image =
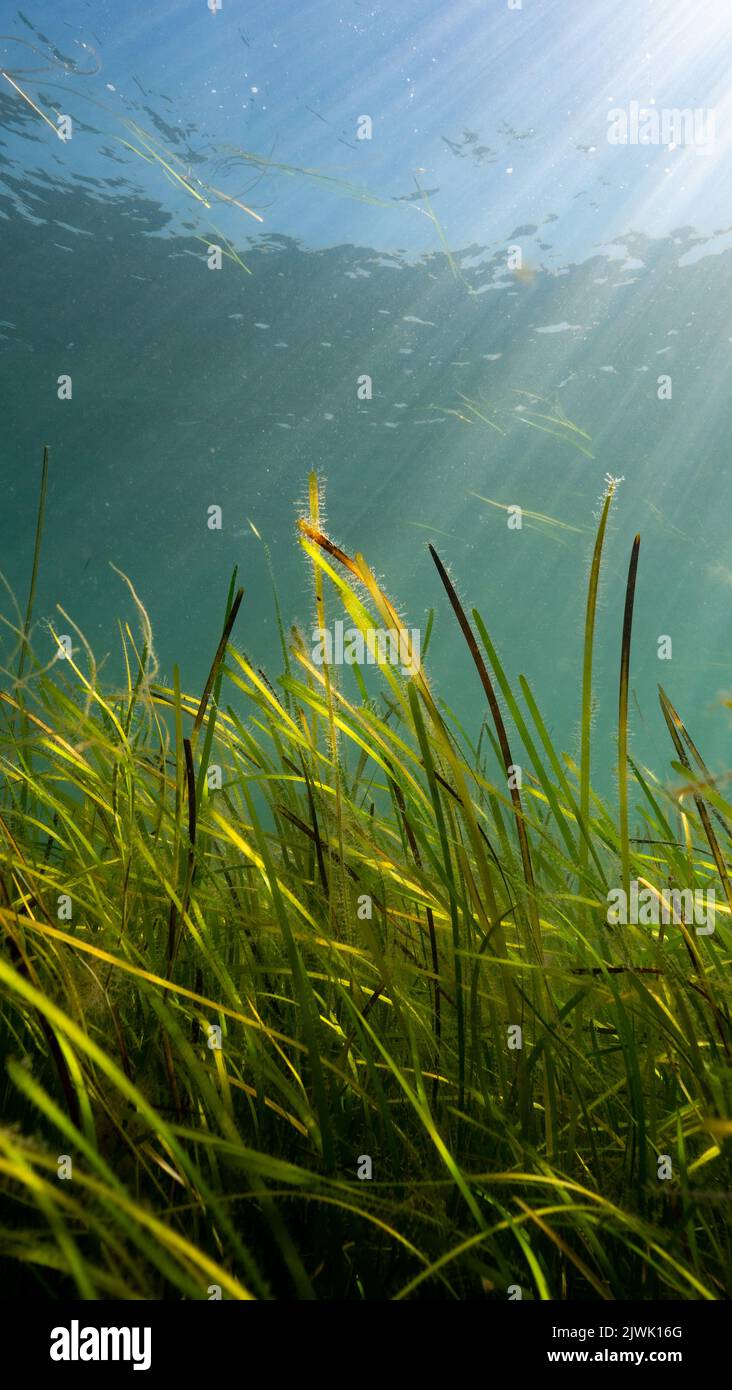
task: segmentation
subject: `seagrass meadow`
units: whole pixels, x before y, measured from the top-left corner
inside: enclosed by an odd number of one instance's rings
[[[654,599],[632,530],[627,534],[627,583],[598,610],[606,529],[619,489],[609,479],[590,552],[585,619],[576,648],[577,747],[559,747],[542,715],[542,690],[508,677],[485,615],[462,604],[458,568],[431,546],[437,594],[411,675],[384,658],[372,635],[406,625],[386,581],[328,537],[319,482],[313,475],[297,536],[311,573],[312,624],[324,628],[341,618],[364,636],[372,661],[340,667],[313,662],[309,639],[273,596],[281,640],[281,671],[259,669],[247,655],[247,599],[232,576],[210,644],[210,674],[201,691],[162,679],[144,598],[128,580],[138,620],[118,625],[124,680],[106,677],[72,615],[62,610],[40,657],[34,615],[49,462],[46,450],[27,603],[7,609],[3,632],[0,846],[1,1004],[0,1255],[4,1284],[16,1292],[86,1299],[391,1300],[724,1300],[732,1292],[730,947],[732,805],[706,765],[671,689],[659,691],[657,718],[669,745],[667,766],[653,770],[635,761],[628,730],[633,616]],[[609,796],[593,786],[593,659],[596,631],[612,607],[624,616],[617,660],[616,780]],[[670,887],[699,890],[713,903],[710,931],[679,920],[608,925],[608,892],[635,884],[658,903]],[[484,713],[469,730],[437,694],[441,635],[455,624],[463,640],[464,683],[475,685]]]

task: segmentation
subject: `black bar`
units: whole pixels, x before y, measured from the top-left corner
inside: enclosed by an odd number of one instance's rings
[[[142,1384],[182,1373],[188,1386],[200,1375],[202,1385],[234,1373],[244,1380],[276,1377],[278,1385],[298,1384],[325,1359],[329,1379],[349,1382],[371,1364],[374,1375],[383,1354],[382,1372],[390,1377],[402,1361],[413,1386],[418,1375],[437,1379],[442,1359],[453,1360],[458,1346],[462,1368],[484,1366],[486,1376],[536,1370],[613,1368],[624,1371],[650,1366],[696,1371],[722,1361],[728,1344],[729,1310],[728,1302],[577,1302],[483,1301],[420,1300],[394,1307],[386,1303],[344,1304],[235,1302],[5,1302],[4,1307],[4,1349],[13,1344],[20,1350],[24,1372],[44,1373],[52,1383],[60,1376],[73,1375],[78,1383],[98,1384],[99,1373],[134,1377],[137,1363]]]

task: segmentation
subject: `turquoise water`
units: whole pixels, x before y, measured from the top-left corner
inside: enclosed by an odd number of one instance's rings
[[[627,0],[496,3],[244,3],[169,0],[149,6],[53,0],[6,15],[0,45],[0,177],[2,418],[0,567],[24,602],[32,553],[42,444],[52,447],[46,530],[36,610],[35,646],[53,654],[48,622],[64,632],[56,604],[72,615],[113,678],[118,669],[116,617],[136,621],[128,590],[109,562],[130,577],[150,613],[163,675],[178,661],[184,686],[200,689],[215,649],[232,566],[246,589],[237,639],[274,678],[280,663],[264,541],[269,545],[285,619],[314,627],[310,580],[294,534],[311,468],[325,479],[327,530],[347,552],[362,551],[412,627],[437,610],[429,668],[437,691],[477,733],[484,701],[426,547],[433,541],[466,601],[479,607],[511,675],[527,674],[561,746],[576,751],[582,631],[589,556],[606,476],[622,477],[606,542],[598,626],[596,739],[598,779],[610,779],[625,578],[633,534],[642,533],[632,664],[633,751],[663,773],[670,751],[655,692],[661,681],[716,771],[727,770],[729,666],[726,639],[732,584],[729,375],[731,355],[728,94],[732,32],[715,0],[640,6]],[[655,144],[650,116],[640,143],[611,144],[607,112],[635,105],[651,112],[701,111],[695,139]],[[524,508],[523,529],[509,529],[507,506]],[[207,527],[210,506],[222,507],[221,530]],[[222,248],[221,269],[208,268],[210,246]],[[58,399],[58,379],[69,376],[72,399]],[[58,117],[70,117],[70,139],[58,138]],[[658,659],[661,638],[671,638],[671,660]],[[371,378],[371,399],[358,397],[363,376]],[[532,522],[530,511],[563,523]]]

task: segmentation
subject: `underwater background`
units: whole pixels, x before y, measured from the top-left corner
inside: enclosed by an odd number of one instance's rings
[[[732,1280],[732,817],[728,741],[732,684],[726,640],[732,580],[728,397],[732,28],[714,0],[462,0],[420,1],[23,1],[0,21],[0,1297],[170,1304],[223,1301],[431,1299],[612,1304],[728,1301]],[[412,652],[374,654],[390,627],[411,633]],[[622,1311],[623,1327],[651,1343],[662,1330]],[[337,652],[340,624],[364,645]],[[332,660],[315,633],[336,630]]]
[[[81,628],[112,680],[120,670],[117,618],[136,620],[130,592],[110,562],[130,578],[150,614],[162,673],[179,663],[183,688],[202,688],[234,564],[245,590],[237,640],[274,678],[281,663],[266,543],[287,625],[315,626],[311,585],[294,537],[311,469],[324,480],[327,532],[350,553],[362,552],[412,628],[438,608],[430,672],[436,691],[475,735],[485,705],[426,547],[433,542],[467,603],[480,607],[511,678],[527,674],[559,746],[576,753],[587,572],[605,477],[621,478],[604,552],[596,650],[595,778],[611,787],[625,572],[634,533],[642,533],[631,672],[632,753],[662,773],[670,750],[655,691],[662,681],[715,773],[726,772],[730,673],[725,641],[732,590],[729,370],[732,350],[728,92],[732,31],[714,0],[489,3],[244,2],[54,0],[5,11],[0,39],[1,447],[0,568],[22,605],[27,593],[43,443],[52,450],[42,565],[36,601],[35,651],[52,656],[59,603]],[[608,111],[633,107],[714,112],[714,141],[611,143]],[[512,506],[525,512],[520,531],[507,525]],[[209,529],[209,507],[221,507],[221,529]],[[72,398],[59,399],[59,378],[69,376]]]

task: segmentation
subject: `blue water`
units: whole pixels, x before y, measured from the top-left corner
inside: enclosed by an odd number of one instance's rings
[[[642,533],[631,680],[634,752],[665,776],[670,752],[654,691],[661,681],[718,773],[728,768],[726,693],[732,683],[725,637],[732,589],[729,373],[732,354],[729,96],[732,31],[717,0],[640,5],[630,0],[525,0],[521,9],[500,3],[252,3],[167,0],[150,5],[53,0],[7,14],[0,27],[0,178],[2,418],[0,568],[24,602],[32,551],[42,444],[52,446],[51,479],[34,636],[38,651],[53,650],[47,622],[64,631],[56,604],[71,614],[114,679],[118,661],[117,617],[137,621],[128,590],[110,562],[130,577],[151,616],[163,675],[179,662],[183,684],[199,690],[214,652],[232,566],[247,590],[237,629],[239,643],[274,676],[280,664],[264,541],[269,545],[285,619],[313,629],[312,587],[294,535],[311,468],[325,480],[327,530],[348,551],[362,550],[412,627],[438,609],[429,668],[437,691],[477,733],[483,699],[426,548],[432,540],[468,603],[478,605],[512,675],[527,674],[561,746],[576,752],[582,628],[591,541],[607,474],[622,478],[608,534],[598,621],[597,776],[610,778],[625,577],[634,532]],[[713,111],[713,142],[610,144],[608,111]],[[508,528],[506,506],[525,508],[523,529]],[[222,530],[208,529],[208,507],[222,507]],[[58,115],[71,117],[71,139],[57,138]],[[209,246],[222,247],[222,269],[208,269]],[[71,376],[72,399],[58,399],[58,379]],[[658,659],[660,637],[671,637],[671,660]],[[359,399],[358,380],[371,377],[371,400]],[[531,511],[565,524],[530,523]]]

